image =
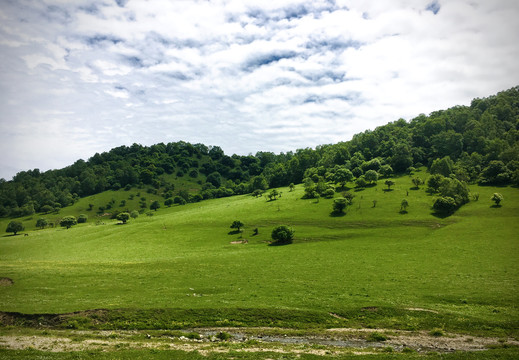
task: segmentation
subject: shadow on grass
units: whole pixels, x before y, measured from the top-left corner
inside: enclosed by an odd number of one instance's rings
[[[242,232],[238,230],[232,230],[228,232],[228,235],[234,235],[239,234]]]
[[[493,204],[495,205],[491,205],[490,208],[500,208],[503,206],[499,204]]]
[[[346,213],[342,211],[338,212],[340,211],[332,211],[329,216],[332,217],[343,217],[347,214]]]
[[[292,244],[292,241],[288,242],[283,242],[275,241],[277,242],[272,242],[267,246],[273,246],[271,247],[278,246],[283,246]]]
[[[403,215],[407,214],[409,212],[406,210],[400,210],[399,213]]]
[[[455,211],[451,211],[453,212],[440,213],[436,212],[432,212],[431,215],[438,218],[443,219],[444,219],[454,214]]]
[[[416,186],[415,187],[411,187],[410,190],[415,190],[413,191],[420,190],[420,188]]]
[[[383,189],[383,192],[390,192],[394,191],[394,189]]]

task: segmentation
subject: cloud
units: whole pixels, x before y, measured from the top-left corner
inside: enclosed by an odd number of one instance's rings
[[[369,2],[359,0],[311,1],[292,0],[266,1],[217,0],[198,2],[174,1],[82,1],[46,0],[38,3],[5,2],[0,10],[0,133],[0,177],[10,178],[16,171],[37,167],[43,170],[63,166],[116,146],[135,142],[145,144],[182,140],[221,146],[226,152],[245,154],[262,150],[277,152],[347,140],[354,134],[402,118],[409,119],[417,115],[459,104],[517,85],[519,78],[519,47],[512,34],[519,33],[519,7],[514,1],[452,0],[400,0]]]

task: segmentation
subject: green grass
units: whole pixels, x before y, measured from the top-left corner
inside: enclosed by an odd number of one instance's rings
[[[451,217],[440,219],[431,214],[432,197],[423,190],[408,190],[412,185],[409,177],[396,178],[394,190],[385,193],[383,183],[356,193],[356,197],[344,216],[331,216],[333,199],[302,200],[303,189],[300,184],[293,193],[284,188],[280,200],[269,202],[249,196],[240,196],[160,209],[151,218],[143,215],[125,225],[117,225],[115,221],[104,220],[105,225],[95,225],[95,219],[67,230],[60,228],[30,231],[28,236],[0,236],[0,276],[14,279],[14,285],[0,287],[0,310],[28,314],[63,313],[92,309],[113,309],[100,321],[76,319],[71,327],[168,328],[174,329],[195,326],[263,326],[312,327],[359,326],[456,331],[461,332],[518,336],[519,320],[518,274],[519,190],[511,188],[476,187],[481,198],[464,206]],[[272,228],[279,224],[291,225],[295,231],[295,243],[285,246],[267,246]],[[61,209],[61,215],[83,213],[90,200],[83,199],[71,208]],[[501,208],[493,208],[490,195],[498,190],[505,196]],[[232,220],[241,220],[246,226],[241,234],[229,234]],[[103,200],[136,192],[120,191],[96,195]],[[408,214],[399,214],[400,202],[405,197],[409,202]],[[231,241],[247,239],[249,244],[231,244]],[[141,196],[153,198],[142,189]],[[253,235],[253,228],[259,228],[259,235]]]

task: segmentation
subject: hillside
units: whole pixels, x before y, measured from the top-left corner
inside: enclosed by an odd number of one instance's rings
[[[160,195],[165,199],[179,197],[178,201],[197,202],[201,200],[249,193],[256,190],[302,183],[313,172],[328,182],[327,173],[335,173],[338,168],[348,169],[358,179],[371,169],[385,176],[410,172],[414,168],[425,166],[430,169],[436,160],[448,158],[450,167],[443,175],[451,175],[462,182],[500,185],[519,184],[519,86],[483,99],[474,99],[470,106],[459,106],[419,116],[408,122],[402,119],[354,136],[352,140],[332,145],[323,145],[313,149],[308,148],[286,153],[259,152],[254,155],[226,155],[220,147],[182,142],[157,144],[149,147],[136,144],[118,147],[104,153],[96,154],[86,161],[80,160],[63,169],[41,172],[37,169],[21,172],[10,181],[0,180],[0,217],[17,217],[56,210],[72,205],[81,198],[111,190],[139,188]]]

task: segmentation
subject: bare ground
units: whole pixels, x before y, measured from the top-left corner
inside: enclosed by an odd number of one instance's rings
[[[192,330],[200,335],[200,339],[189,339],[183,336],[173,336],[167,332],[125,331],[87,331],[51,330],[33,331],[29,334],[21,330],[0,330],[0,348],[9,349],[34,349],[53,352],[64,352],[90,350],[114,351],[120,349],[147,349],[197,351],[206,355],[212,352],[227,352],[231,351],[256,352],[270,351],[284,353],[325,355],[325,354],[364,353],[379,352],[391,347],[393,351],[401,351],[407,347],[418,352],[429,352],[478,351],[485,350],[492,346],[508,345],[519,346],[519,341],[510,338],[504,339],[489,337],[479,337],[455,334],[445,334],[441,336],[434,336],[426,332],[412,332],[378,329],[332,329],[321,331],[316,334],[301,336],[290,335],[290,331],[283,335],[284,329],[258,328],[205,328]],[[369,335],[375,333],[384,334],[385,341],[370,341]],[[219,341],[216,336],[220,331],[231,335],[230,341]]]

